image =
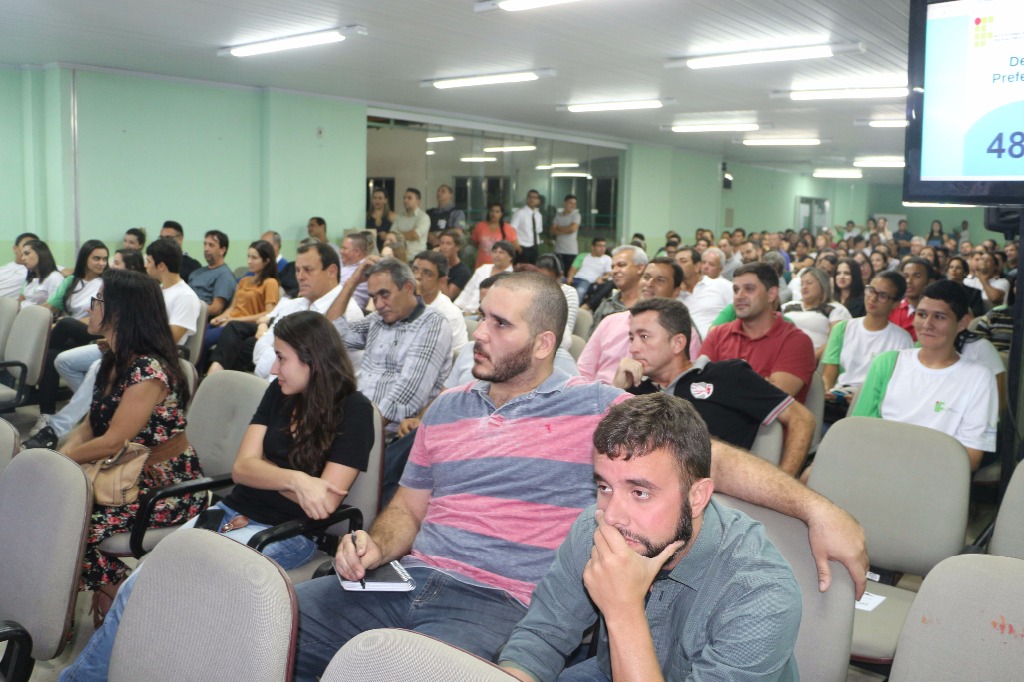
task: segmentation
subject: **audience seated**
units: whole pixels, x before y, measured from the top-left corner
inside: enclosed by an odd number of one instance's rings
[[[327,234],[327,225],[325,219],[319,216],[312,216],[307,223],[307,234],[308,238],[316,240],[327,245],[334,250],[339,259],[341,258],[341,253],[337,244],[333,243]]]
[[[26,276],[22,281],[22,285],[18,299],[22,308],[29,305],[44,305],[58,289],[65,279],[57,267],[53,256],[47,244],[39,239],[23,241],[21,263],[26,269]]]
[[[739,359],[747,361],[755,372],[803,403],[816,365],[813,346],[809,337],[774,310],[778,295],[778,277],[774,268],[765,263],[749,263],[737,269],[733,280],[735,321],[712,327],[700,351],[712,361]]]
[[[229,245],[228,236],[219,230],[211,230],[206,233],[203,247],[204,257],[208,265],[192,272],[187,283],[208,306],[208,319],[213,319],[225,311],[232,300],[236,289],[236,281],[231,270],[224,261]]]
[[[427,306],[415,296],[415,280],[408,265],[391,258],[368,257],[345,284],[325,315],[334,323],[348,350],[366,350],[358,373],[361,390],[379,409],[385,422],[385,431],[393,435],[402,419],[414,416],[439,393],[452,364],[452,332],[443,315],[435,309]],[[341,315],[350,303],[355,288],[363,282],[367,283],[376,311],[363,319],[351,322]]]
[[[203,355],[206,356],[209,348],[217,344],[227,324],[231,324],[251,326],[254,334],[258,320],[271,313],[278,303],[280,296],[277,267],[272,246],[268,241],[256,240],[249,245],[247,256],[247,263],[249,270],[253,274],[243,277],[238,283],[231,303],[226,310],[209,320],[209,328],[204,335],[203,344]]]
[[[612,268],[612,259],[606,252],[607,239],[596,237],[592,241],[590,252],[578,255],[575,259],[566,276],[566,283],[576,289],[579,302],[583,302],[588,289],[602,276],[610,272]]]
[[[991,306],[1002,304],[1009,292],[1010,286],[1009,281],[1001,276],[1000,269],[996,267],[993,255],[983,248],[978,247],[973,250],[970,264],[971,272],[963,281],[964,286],[981,291],[982,299]]]
[[[606,408],[628,397],[612,387],[567,377],[551,366],[566,314],[563,294],[550,279],[533,273],[518,273],[495,283],[482,305],[482,321],[476,332],[475,373],[481,380],[442,394],[425,414],[398,492],[370,529],[344,537],[334,564],[342,577],[355,581],[380,564],[404,557],[417,586],[410,593],[344,592],[333,575],[297,585],[301,621],[296,656],[296,680],[311,680],[321,673],[338,648],[360,631],[381,627],[404,627],[424,632],[486,658],[492,658],[525,613],[534,588],[555,557],[555,549],[580,511],[594,502],[592,432]],[[784,511],[807,519],[822,570],[824,554],[841,555],[862,590],[866,565],[860,530],[849,516],[770,465],[714,440],[710,474],[722,491],[775,507],[785,498]],[[557,486],[551,486],[553,466],[560,470]],[[508,438],[514,438],[518,448],[510,450]]]
[[[228,496],[183,526],[201,525],[244,544],[262,530],[293,520],[324,519],[339,507],[359,472],[367,469],[370,451],[374,441],[372,404],[357,390],[355,374],[336,332],[323,316],[308,310],[288,316],[277,327],[275,373],[279,378],[268,387],[242,441],[231,473],[235,484]],[[78,659],[62,673],[61,680],[105,679],[120,618],[141,566],[124,581],[101,628],[95,633]],[[301,535],[269,544],[263,552],[287,570],[304,564],[318,553],[314,540]]]
[[[833,301],[829,276],[820,268],[810,268],[800,273],[801,289],[801,300],[783,306],[781,312],[785,316],[811,339],[816,359],[820,359],[832,329],[839,321],[852,319],[849,312],[843,305]]]
[[[516,248],[511,242],[499,241],[494,243],[491,252],[492,263],[478,267],[468,282],[454,302],[465,314],[476,314],[479,304],[479,290],[480,282],[489,277],[502,272],[512,272],[516,256]]]
[[[23,248],[26,243],[33,240],[38,240],[38,236],[32,233],[25,232],[17,236],[13,246],[13,260],[0,268],[0,297],[17,299],[22,295],[22,290],[26,283],[28,271],[23,262]]]
[[[141,252],[145,247],[147,240],[147,233],[145,227],[132,227],[125,231],[123,238],[123,247],[133,249]]]
[[[342,242],[340,251],[341,265],[340,283],[343,285],[365,259],[369,253],[370,243],[366,235],[356,232],[345,236]],[[361,310],[365,310],[369,299],[369,294],[365,286],[360,285],[353,294],[353,299]]]
[[[686,307],[678,301],[666,298],[652,298],[639,302],[630,309],[629,355],[621,360],[612,385],[635,394],[664,392],[689,401],[705,421],[713,436],[744,449],[751,447],[761,426],[767,426],[777,420],[786,428],[786,434],[780,468],[795,477],[805,460],[815,427],[814,415],[790,396],[758,375],[742,360],[711,362],[704,355],[692,363],[688,351],[692,323]]]
[[[575,325],[579,304],[578,294],[572,286],[561,283],[563,273],[561,267],[562,263],[556,254],[544,254],[537,259],[536,267],[538,271],[560,283],[559,285],[565,297],[568,308],[568,315],[565,329],[563,333],[560,348],[568,351],[572,345],[572,336]]]
[[[707,427],[691,407],[664,395],[640,397],[612,408],[594,432],[594,474],[598,501],[578,516],[558,550],[554,562],[537,587],[525,618],[516,626],[499,657],[502,667],[524,682],[540,679],[582,680],[708,678],[798,680],[794,650],[801,617],[800,591],[791,568],[767,537],[761,524],[712,500],[711,449]],[[603,623],[596,635],[596,656],[561,672],[588,628],[600,619]],[[703,596],[695,602],[691,597],[694,590]]]
[[[832,278],[833,294],[833,300],[842,305],[848,310],[852,318],[864,317],[866,313],[864,295],[865,286],[870,280],[863,280],[861,266],[854,259],[844,258],[837,263],[835,272]]]
[[[917,334],[915,323],[916,315],[916,307],[926,287],[939,278],[930,262],[919,257],[913,257],[902,264],[902,274],[906,282],[906,291],[903,299],[890,315],[890,320],[907,331],[916,342]]]
[[[445,293],[452,301],[456,300],[471,279],[472,274],[467,266],[461,261],[460,250],[463,242],[462,237],[458,230],[453,229],[442,232],[438,239],[438,251],[444,255],[448,262],[448,273]]]
[[[461,311],[442,290],[446,289],[448,269],[448,259],[439,251],[422,251],[413,258],[412,271],[416,281],[416,292],[425,305],[436,310],[442,314],[448,323],[452,336],[451,348],[454,353],[458,353],[468,341],[467,321]]]
[[[589,334],[593,335],[603,318],[608,315],[626,310],[639,300],[641,279],[648,261],[646,253],[640,248],[632,245],[616,247],[612,252],[611,281],[615,288],[614,292],[595,309],[593,315],[594,320]]]
[[[702,339],[706,336],[714,319],[732,300],[732,282],[721,278],[713,278],[704,272],[703,255],[691,247],[680,247],[675,254],[675,260],[682,269],[683,278],[678,297],[686,306],[694,326]]]
[[[173,239],[182,251],[182,259],[179,273],[182,279],[187,283],[191,274],[202,266],[199,262],[184,251],[183,241],[184,239],[184,233],[182,225],[176,221],[169,220],[165,221],[160,232],[160,237],[166,239]],[[278,249],[280,244],[280,236],[277,236]],[[137,249],[140,253],[142,249]]]
[[[1012,340],[1014,325],[1012,309],[1007,307],[993,308],[978,321],[975,331],[984,338],[990,341],[998,352],[1009,352]]]
[[[911,423],[936,429],[955,437],[967,450],[972,471],[977,469],[984,453],[995,449],[998,412],[998,394],[995,377],[980,365],[960,356],[955,349],[957,338],[967,327],[967,298],[961,285],[946,280],[928,285],[915,307],[914,323],[921,348],[886,352],[876,357],[872,363],[852,416],[877,417]]]

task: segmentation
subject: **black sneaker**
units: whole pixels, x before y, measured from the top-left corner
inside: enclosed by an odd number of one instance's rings
[[[45,426],[32,436],[22,442],[23,449],[31,449],[38,448],[53,449],[57,446],[59,439],[58,437],[50,426]]]

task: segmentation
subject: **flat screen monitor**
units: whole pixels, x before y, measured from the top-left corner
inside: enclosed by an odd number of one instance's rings
[[[1024,0],[912,0],[909,33],[908,78],[910,87],[904,183],[904,201],[989,205],[1024,205]]]

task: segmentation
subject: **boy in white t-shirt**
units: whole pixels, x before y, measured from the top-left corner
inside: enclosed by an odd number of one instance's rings
[[[568,271],[566,283],[576,289],[581,303],[582,303],[587,290],[600,277],[611,271],[612,259],[606,252],[606,239],[596,236],[592,241],[591,252],[576,260]]]
[[[955,349],[956,338],[967,326],[968,298],[962,286],[946,279],[927,286],[915,311],[914,325],[921,348],[882,353],[873,361],[852,416],[878,417],[934,428],[955,438],[966,448],[972,470],[977,470],[984,452],[995,450],[998,413],[998,394],[994,375],[983,366],[961,357]]]

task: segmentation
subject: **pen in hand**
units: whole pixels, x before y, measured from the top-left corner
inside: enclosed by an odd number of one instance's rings
[[[350,531],[350,536],[353,544],[353,548],[356,549],[356,537],[355,530]],[[365,590],[366,586],[365,579],[360,577],[359,581],[361,588]]]

